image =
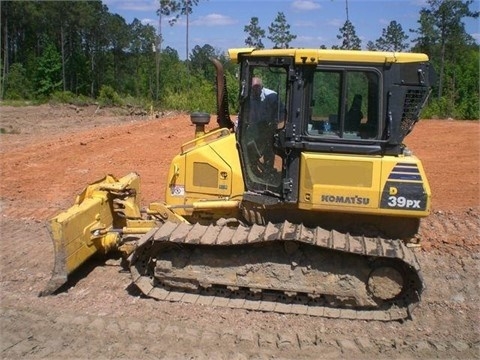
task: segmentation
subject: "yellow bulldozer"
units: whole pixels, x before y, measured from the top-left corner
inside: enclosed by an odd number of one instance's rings
[[[196,131],[193,139],[181,146],[169,169],[165,201],[152,203],[143,208],[139,203],[140,177],[134,172],[120,178],[110,175],[89,185],[76,198],[74,205],[48,222],[55,251],[54,275],[41,295],[56,294],[68,280],[68,276],[95,254],[118,250],[124,255],[134,283],[145,296],[161,300],[326,317],[388,321],[408,318],[420,300],[424,286],[419,264],[409,244],[418,244],[419,220],[429,214],[431,193],[422,164],[402,142],[413,128],[428,97],[435,73],[425,54],[314,49],[229,49],[230,60],[238,65],[238,117],[231,120],[223,66],[215,58],[218,127],[206,132],[211,114],[199,112],[190,114]]]

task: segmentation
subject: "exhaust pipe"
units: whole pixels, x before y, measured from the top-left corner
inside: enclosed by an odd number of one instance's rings
[[[216,81],[217,103],[217,122],[219,127],[223,128],[234,129],[234,124],[230,118],[228,106],[228,99],[226,83],[226,79],[224,73],[223,66],[218,59],[210,58],[215,67],[216,71]]]

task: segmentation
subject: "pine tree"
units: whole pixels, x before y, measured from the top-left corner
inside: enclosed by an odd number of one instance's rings
[[[264,47],[262,40],[265,36],[265,31],[259,26],[259,22],[258,17],[251,17],[250,24],[244,27],[244,32],[248,34],[248,36],[245,40],[245,44],[252,47],[256,48],[263,49]]]
[[[391,21],[387,28],[382,30],[382,36],[375,41],[375,46],[378,50],[387,51],[402,51],[408,49],[408,45],[406,42],[409,37],[404,32],[401,25],[395,21]]]
[[[200,0],[160,0],[160,8],[158,11],[163,15],[169,16],[173,16],[169,21],[169,25],[174,25],[182,15],[187,16],[191,14],[194,6],[198,5]]]
[[[159,14],[168,16],[175,15],[172,19],[169,20],[169,23],[172,27],[182,15],[186,17],[186,56],[187,62],[189,55],[189,17],[192,13],[194,6],[198,5],[200,0],[160,0],[160,5]]]
[[[10,67],[8,75],[6,81],[6,86],[5,99],[11,99],[20,100],[29,99],[32,97],[31,84],[27,76],[26,71],[22,64],[18,63],[13,63]]]
[[[333,46],[334,49],[355,50],[361,50],[361,41],[356,34],[355,29],[352,23],[348,19],[342,28],[339,29],[341,34],[336,36],[339,39],[343,39],[341,47]]]
[[[42,56],[37,59],[37,70],[35,79],[36,87],[36,93],[41,96],[48,96],[54,92],[62,89],[62,60],[60,54],[51,42],[47,42]]]
[[[274,21],[268,28],[270,36],[266,37],[274,43],[274,48],[289,48],[289,45],[292,40],[296,39],[297,36],[290,33],[290,26],[287,22],[286,18],[283,12],[278,12],[276,17]]]
[[[470,6],[473,2],[473,0],[460,1],[456,0],[427,0],[429,8],[422,8],[419,21],[420,27],[418,30],[410,30],[420,36],[414,40],[416,43],[416,50],[424,52],[433,56],[437,55],[440,59],[440,63],[438,89],[438,97],[441,98],[443,94],[444,78],[446,72],[445,67],[448,60],[454,63],[458,60],[456,57],[461,56],[462,52],[459,48],[474,44],[474,42],[471,36],[465,32],[464,25],[461,20],[466,17],[478,18],[479,12],[470,10]],[[446,58],[448,53],[451,58]]]
[[[369,51],[376,51],[377,49],[377,48],[374,42],[372,41],[368,41],[367,44],[366,49]]]

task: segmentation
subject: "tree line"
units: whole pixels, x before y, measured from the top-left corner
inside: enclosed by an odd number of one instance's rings
[[[58,101],[82,104],[94,101],[107,105],[140,105],[166,109],[215,111],[214,69],[208,58],[216,57],[225,65],[231,105],[236,108],[236,95],[235,67],[221,51],[208,44],[196,45],[190,50],[188,40],[188,18],[201,0],[159,0],[158,17],[169,17],[172,27],[180,17],[186,17],[186,60],[181,60],[177,50],[169,47],[162,48],[162,35],[152,26],[135,19],[129,24],[120,15],[110,13],[107,6],[98,1],[1,1],[0,62],[0,100]],[[479,119],[479,68],[480,58],[479,45],[465,30],[463,19],[468,17],[477,18],[479,13],[470,9],[474,0],[428,0],[419,13],[418,28],[405,30],[393,19],[377,38],[370,40],[363,46],[348,15],[337,36],[340,44],[331,48],[340,49],[382,51],[403,51],[422,52],[428,54],[438,74],[437,85],[423,116],[430,117],[469,119]],[[279,12],[266,31],[261,27],[259,17],[252,17],[244,27],[246,46],[263,48],[265,39],[269,39],[275,48],[288,48],[297,36],[292,33],[284,12]]]

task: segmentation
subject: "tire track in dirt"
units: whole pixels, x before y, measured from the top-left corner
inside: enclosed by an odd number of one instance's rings
[[[449,251],[460,248],[474,250],[478,251],[480,244],[480,212],[478,208],[473,207],[462,211],[457,209],[457,212],[436,210],[429,217],[422,219],[419,234],[420,232],[421,243],[424,250],[437,249],[441,249],[445,251]]]
[[[367,336],[346,337],[340,336],[326,336],[320,333],[257,332],[210,329],[176,323],[172,324],[153,321],[140,321],[134,318],[97,317],[82,315],[67,314],[53,315],[15,309],[1,309],[0,316],[6,337],[2,339],[2,356],[6,358],[26,357],[31,358],[64,358],[76,354],[76,358],[127,358],[192,357],[200,359],[224,358],[286,358],[317,359],[320,353],[323,359],[334,359],[345,356],[361,359],[371,358],[372,354],[381,354],[384,358],[399,352],[406,355],[429,358],[441,354],[443,358],[459,359],[470,356],[474,352],[479,350],[479,343],[471,343],[461,340],[445,340],[440,338],[418,339],[400,339],[393,337],[372,338]],[[17,321],[32,325],[20,332],[15,331]],[[78,339],[78,333],[90,339],[90,344],[85,347],[85,340]],[[128,346],[120,345],[119,341],[125,342]],[[170,348],[172,343],[176,344],[175,349]],[[152,337],[158,339],[152,344]],[[280,357],[274,355],[281,353]]]

